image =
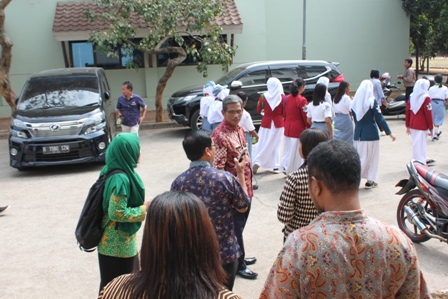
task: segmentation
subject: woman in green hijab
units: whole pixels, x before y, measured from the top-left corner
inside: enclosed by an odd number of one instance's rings
[[[138,251],[136,233],[140,227],[142,222],[145,218],[147,209],[149,206],[149,201],[145,201],[145,192],[144,185],[140,177],[134,170],[138,162],[140,155],[140,143],[137,135],[133,133],[121,133],[114,138],[110,144],[106,152],[106,164],[99,175],[105,175],[115,169],[123,170],[126,174],[120,173],[112,175],[106,182],[103,195],[103,205],[104,217],[101,225],[106,229],[98,246],[99,265],[101,278],[100,292],[104,286],[116,277],[125,274],[131,273]]]

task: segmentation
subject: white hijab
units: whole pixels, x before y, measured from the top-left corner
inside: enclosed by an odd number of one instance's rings
[[[316,84],[324,84],[327,88],[327,90],[328,92],[329,80],[327,77],[320,77],[317,82]]]
[[[204,96],[213,96],[213,89],[215,86],[216,85],[214,81],[209,81],[204,85],[203,90]]]
[[[356,115],[356,118],[358,121],[362,119],[369,109],[373,108],[375,101],[373,90],[373,85],[370,80],[365,80],[361,82],[361,83],[356,92],[353,100],[351,103],[351,110],[353,110]]]
[[[218,99],[222,101],[223,101],[225,97],[229,95],[230,89],[224,88],[217,96]]]
[[[268,79],[267,83],[267,87],[268,91],[264,93],[264,96],[270,107],[272,111],[273,110],[281,103],[282,98],[282,94],[284,94],[283,86],[279,79],[275,78],[276,77],[272,77]]]
[[[418,114],[417,113],[421,107],[426,97],[429,97],[428,90],[428,89],[430,85],[429,81],[425,79],[421,79],[417,80],[414,86],[413,92],[410,97],[410,108],[413,112],[414,114]]]

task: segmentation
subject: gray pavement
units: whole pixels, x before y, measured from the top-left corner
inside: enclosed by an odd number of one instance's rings
[[[0,298],[95,298],[98,290],[99,276],[96,253],[83,253],[77,248],[74,236],[74,229],[88,189],[97,177],[102,166],[97,164],[64,166],[34,169],[27,171],[18,171],[9,167],[7,139],[0,141],[0,188],[2,192],[0,206],[10,204],[11,208],[0,216],[2,227],[0,231]],[[266,277],[282,244],[281,224],[277,221],[276,212],[277,202],[283,186],[285,176],[260,169],[255,178],[260,188],[255,191],[251,213],[244,234],[247,256],[257,256],[258,262],[249,268],[260,274],[257,280],[248,280],[237,278],[233,291],[248,299],[258,298]],[[397,140],[392,143],[389,137],[381,137],[380,147],[379,188],[366,191],[362,180],[360,192],[361,203],[369,215],[396,225],[396,207],[401,197],[394,195],[397,190],[394,186],[398,180],[407,177],[405,166],[411,156],[411,138],[405,134],[404,121],[392,117],[387,120]],[[188,167],[189,163],[182,149],[181,141],[188,128],[177,128],[142,130],[140,136],[143,152],[138,171],[146,185],[147,195],[151,197],[168,190],[173,179]],[[431,291],[446,289],[448,278],[448,245],[435,240],[431,240],[416,246],[423,271]],[[439,142],[428,142],[428,151],[431,158],[437,159],[436,170],[448,174],[448,160],[445,155],[448,142],[448,129],[443,133]]]

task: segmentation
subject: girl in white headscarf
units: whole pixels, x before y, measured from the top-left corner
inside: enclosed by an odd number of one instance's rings
[[[200,116],[202,116],[202,129],[211,132],[211,125],[208,120],[208,118],[207,118],[210,105],[214,100],[213,93],[213,89],[215,85],[216,85],[214,81],[209,81],[204,85],[203,90],[203,96],[200,101]]]
[[[424,79],[418,79],[414,86],[414,89],[407,104],[406,115],[406,133],[412,135],[413,146],[412,159],[415,159],[427,164],[431,164],[435,162],[435,160],[427,158],[427,132],[428,130],[432,131],[433,127],[433,122],[431,100],[428,91],[430,85],[428,80]]]
[[[378,122],[389,137],[395,142],[395,137],[392,133],[388,125],[380,111],[377,103],[373,94],[373,85],[370,80],[364,80],[360,85],[351,104],[351,108],[355,122],[354,145],[357,150],[360,157],[361,165],[361,177],[368,180],[367,181],[364,188],[369,189],[378,187],[378,183],[379,145],[379,136],[377,124]]]
[[[330,93],[328,92],[329,82],[329,78],[325,77],[320,77],[317,82],[316,84],[321,84],[325,85],[326,89],[326,93],[324,98],[327,103],[331,106],[332,106],[332,101]],[[333,111],[332,112],[332,119],[336,118],[335,117],[335,115]]]
[[[212,92],[215,99],[215,100],[210,103],[207,117],[211,127],[211,132],[213,132],[216,127],[221,123],[224,118],[222,114],[222,102],[224,98],[228,95],[229,95],[230,90],[226,86],[222,86],[218,84],[216,85],[215,85]]]
[[[258,114],[264,109],[264,113],[259,131],[259,142],[254,148],[253,172],[257,173],[259,167],[270,168],[277,172],[280,165],[280,148],[284,131],[284,120],[283,116],[284,102],[284,95],[283,86],[279,79],[272,77],[267,80],[267,87],[268,91],[261,95],[257,107]]]

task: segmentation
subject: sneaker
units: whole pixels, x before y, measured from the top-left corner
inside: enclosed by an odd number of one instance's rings
[[[259,168],[259,165],[258,164],[254,164],[253,167],[253,174],[256,174]]]
[[[442,131],[440,131],[437,133],[437,137],[441,137],[440,136],[442,133]]]
[[[369,189],[376,188],[378,187],[378,183],[374,181],[367,181],[365,185],[365,189]]]
[[[7,208],[8,210],[10,206],[8,204],[7,206],[1,207],[0,208],[0,213],[1,213],[7,210]]]
[[[273,172],[278,174],[279,172],[280,174],[279,168],[275,168],[274,167]]]
[[[437,137],[433,137],[432,136],[431,141],[437,141],[440,139]]]
[[[253,190],[258,190],[259,186],[256,184],[253,185]]]
[[[427,159],[426,162],[427,165],[432,164],[433,164],[437,161],[434,159]]]

